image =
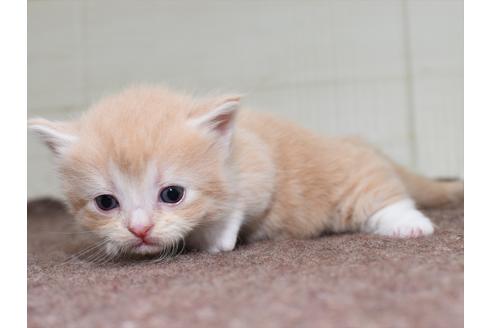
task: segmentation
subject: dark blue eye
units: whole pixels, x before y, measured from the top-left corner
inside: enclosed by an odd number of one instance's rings
[[[118,207],[119,205],[118,201],[117,200],[114,196],[108,194],[104,194],[104,195],[97,196],[95,199],[97,205],[100,209],[104,211],[108,211]]]
[[[184,188],[179,186],[170,186],[163,188],[160,193],[160,199],[165,203],[170,203],[172,204],[177,203],[183,198],[184,194]]]

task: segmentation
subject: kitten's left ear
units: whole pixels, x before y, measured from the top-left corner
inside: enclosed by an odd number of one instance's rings
[[[193,126],[207,130],[213,133],[228,144],[231,138],[235,120],[240,104],[240,96],[235,96],[233,97],[227,97],[213,103],[211,111],[210,109],[203,113],[199,113],[192,117],[190,121]]]
[[[37,133],[45,143],[53,152],[56,156],[62,156],[66,151],[77,139],[77,135],[75,125],[70,122],[55,122],[40,118],[37,118],[28,120],[28,127]]]

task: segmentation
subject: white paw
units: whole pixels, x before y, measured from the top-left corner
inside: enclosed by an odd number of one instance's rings
[[[205,250],[210,254],[217,254],[223,252],[231,251],[234,249],[232,248],[225,248],[214,246],[210,246],[212,247],[209,247]]]
[[[228,239],[230,240],[224,240],[208,247],[206,249],[208,253],[212,254],[216,254],[222,252],[232,251],[235,248],[236,240]]]
[[[419,211],[415,207],[413,201],[409,200],[404,200],[390,205],[378,211],[370,217],[363,228],[363,231],[381,235],[399,238],[417,237],[432,234],[434,230],[432,222]]]
[[[210,254],[217,254],[221,252],[222,251],[218,248],[214,246],[210,246],[212,247],[209,247],[205,250]]]
[[[237,211],[230,217],[220,225],[218,227],[213,233],[214,239],[212,243],[207,248],[207,252],[214,254],[221,252],[232,251],[235,247],[239,230],[244,218],[242,211]]]

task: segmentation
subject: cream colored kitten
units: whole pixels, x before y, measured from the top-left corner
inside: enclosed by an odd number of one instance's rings
[[[76,122],[53,122],[42,119],[32,119],[29,126],[38,132],[54,153],[70,209],[82,225],[108,240],[107,252],[114,255],[123,252],[143,254],[158,253],[168,246],[184,238],[188,246],[214,253],[234,249],[239,233],[243,240],[252,241],[268,238],[311,238],[326,232],[360,231],[394,237],[414,237],[433,234],[433,224],[415,206],[430,207],[463,200],[463,186],[462,182],[438,182],[415,175],[395,164],[369,146],[355,139],[323,138],[295,125],[264,114],[239,110],[239,97],[229,96],[210,99],[196,99],[158,87],[141,86],[128,89],[96,104]]]

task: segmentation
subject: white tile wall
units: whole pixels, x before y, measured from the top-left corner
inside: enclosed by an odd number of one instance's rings
[[[463,141],[463,109],[464,105],[463,94],[463,1],[435,0],[429,1],[410,1],[407,6],[409,18],[410,43],[412,74],[416,145],[417,145],[416,163],[419,170],[431,175],[438,176],[463,175],[464,146]]]
[[[220,89],[240,91],[247,94],[246,105],[277,113],[324,134],[358,134],[376,144],[398,161],[433,175],[463,175],[463,13],[461,1],[379,0],[301,1],[146,1],[130,0],[108,1],[85,1],[33,0],[28,2],[28,114],[60,118],[73,116],[103,95],[137,81],[163,82],[176,87],[199,91]],[[28,197],[59,194],[48,152],[32,137],[28,138]]]
[[[28,7],[28,114],[39,115],[62,109],[71,110],[78,105],[84,104],[85,96],[83,55],[84,49],[84,26],[83,22],[84,10],[83,4],[77,1],[29,1]]]

